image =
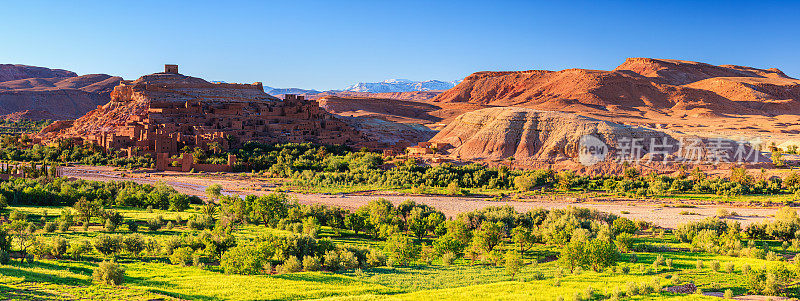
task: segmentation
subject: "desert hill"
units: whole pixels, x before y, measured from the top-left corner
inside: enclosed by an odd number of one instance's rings
[[[649,168],[675,168],[674,163],[706,162],[720,158],[720,163],[731,162],[743,162],[752,163],[769,161],[764,155],[752,152],[749,143],[739,146],[737,141],[726,139],[711,139],[704,137],[683,135],[679,133],[616,123],[563,112],[547,111],[516,107],[493,107],[470,112],[460,115],[429,141],[442,148],[438,155],[460,160],[490,162],[526,167],[551,167],[575,169],[587,172],[618,170],[623,161],[637,162]],[[587,149],[592,146],[602,146],[606,151],[602,157],[586,156]],[[681,146],[680,139],[693,140],[691,147]],[[716,145],[728,145],[723,149]]]
[[[19,65],[0,65],[0,114],[6,115],[18,112],[33,111],[37,114],[16,114],[16,116],[26,116],[30,118],[37,118],[46,116],[58,119],[74,119],[97,107],[108,102],[110,98],[110,92],[123,78],[102,74],[94,74],[79,76],[73,72],[57,69]]]
[[[0,118],[7,121],[12,121],[35,120],[35,121],[42,120],[54,120],[59,119],[59,116],[50,113],[45,111],[33,110],[24,110],[5,115],[1,115]]]
[[[535,70],[519,72],[479,72],[469,76],[457,86],[432,99],[433,102],[465,102],[504,106],[518,106],[552,110],[608,112],[627,111],[633,114],[653,112],[678,116],[720,115],[724,114],[775,115],[798,112],[800,100],[800,81],[789,77],[776,69],[760,69],[736,66],[715,66],[695,62],[634,58],[627,61],[612,71],[573,69],[558,71]]]
[[[43,67],[30,66],[17,64],[0,64],[0,82],[10,81],[29,78],[59,78],[74,77],[78,75],[70,71],[59,69],[51,69]]]
[[[577,69],[569,69],[558,71],[535,70],[502,72],[477,72],[469,76],[457,86],[430,100],[433,104],[465,104],[495,106],[511,106],[573,113],[606,121],[670,130],[682,133],[704,136],[718,135],[765,139],[779,142],[794,139],[800,131],[797,115],[800,111],[800,81],[786,75],[778,69],[762,69],[731,65],[716,66],[697,62],[641,58],[630,58],[612,71]]]
[[[454,148],[448,152],[452,157],[470,160],[504,160],[510,157],[523,163],[534,161],[553,162],[578,157],[578,143],[583,135],[593,135],[613,148],[622,137],[642,139],[648,144],[652,138],[659,140],[665,138],[675,142],[670,136],[662,132],[643,128],[618,124],[568,113],[513,107],[496,107],[473,111],[459,116],[433,138],[431,142],[448,144]],[[644,149],[650,148],[645,144]]]
[[[327,111],[338,115],[352,117],[369,117],[404,123],[418,123],[422,124],[442,121],[441,118],[430,115],[431,112],[441,109],[441,107],[428,103],[387,98],[351,97],[327,96],[318,99],[319,105]]]

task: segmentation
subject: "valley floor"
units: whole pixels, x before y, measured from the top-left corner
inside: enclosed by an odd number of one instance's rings
[[[738,214],[728,218],[737,221],[743,226],[772,219],[777,209],[772,207],[755,207],[745,206],[746,202],[760,203],[764,200],[777,201],[781,196],[744,196],[729,198],[712,195],[680,195],[660,200],[620,199],[580,194],[556,194],[534,195],[499,199],[486,196],[458,196],[409,194],[390,191],[370,191],[346,193],[290,193],[301,204],[321,204],[351,209],[356,209],[375,199],[383,198],[397,205],[407,199],[434,207],[449,217],[487,207],[509,205],[522,212],[538,208],[549,209],[553,208],[580,207],[589,208],[624,216],[630,219],[647,221],[661,227],[672,228],[689,221],[697,221],[717,215],[719,208]],[[114,181],[129,180],[144,184],[165,183],[186,194],[204,196],[206,187],[213,184],[221,184],[225,194],[254,195],[267,194],[274,191],[275,183],[268,180],[249,177],[239,174],[196,174],[173,172],[158,172],[152,173],[119,171],[109,167],[97,166],[64,167],[64,176],[96,181]],[[713,204],[720,200],[723,204]]]

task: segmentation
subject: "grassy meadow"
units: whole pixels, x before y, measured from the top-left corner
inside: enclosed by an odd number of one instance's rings
[[[572,272],[555,260],[561,250],[556,246],[537,244],[523,253],[523,265],[513,277],[503,265],[460,258],[450,265],[444,264],[441,259],[432,259],[429,263],[418,260],[406,266],[362,268],[338,272],[304,272],[262,275],[227,275],[217,264],[198,267],[172,264],[167,257],[156,254],[131,255],[127,254],[113,255],[125,271],[124,280],[120,286],[93,284],[92,271],[105,257],[96,251],[91,251],[81,260],[40,258],[31,263],[21,263],[17,260],[0,267],[0,299],[17,300],[58,300],[67,299],[100,300],[116,299],[123,300],[179,299],[202,300],[446,300],[473,299],[506,300],[603,300],[633,290],[642,291],[645,286],[664,287],[692,281],[705,292],[722,292],[729,289],[736,295],[747,294],[742,269],[746,265],[753,269],[784,264],[787,257],[793,257],[795,252],[784,250],[778,242],[769,242],[769,248],[779,253],[783,262],[689,251],[689,244],[680,242],[671,234],[652,231],[641,231],[635,235],[635,245],[647,246],[654,250],[623,253],[616,264],[600,271],[577,268]],[[337,244],[383,248],[385,242],[343,230],[322,227],[319,237],[327,237]],[[183,220],[200,209],[196,204],[185,212],[123,208],[117,210],[127,219],[143,221],[159,215],[169,222],[181,214]],[[99,225],[94,224],[86,231],[76,226],[64,232],[42,233],[43,238],[60,236],[72,241],[88,240],[107,232]],[[639,293],[628,300],[710,300],[719,298],[694,294],[688,295],[652,291]],[[291,235],[290,231],[279,230],[258,225],[242,225],[232,233],[239,239],[252,238],[262,234]],[[181,235],[197,235],[196,231],[180,224],[170,229],[149,230],[139,229],[139,234],[159,240]],[[26,212],[31,220],[54,219],[62,207],[16,206],[5,209]],[[653,264],[659,254],[670,261],[671,266]],[[712,267],[712,261],[721,263],[717,272]],[[122,226],[115,233],[130,232]],[[733,265],[732,271],[725,271],[728,265]],[[698,260],[702,261],[703,267],[697,268]],[[422,244],[431,242],[421,239]]]

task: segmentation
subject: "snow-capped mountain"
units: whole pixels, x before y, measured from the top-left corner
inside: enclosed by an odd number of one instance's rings
[[[390,79],[382,82],[372,83],[360,83],[347,87],[342,91],[380,93],[399,92],[421,91],[442,90],[446,90],[454,87],[457,82],[448,82],[436,80],[418,81],[413,81],[405,79]]]
[[[266,86],[265,88],[265,92],[271,95],[276,96],[274,95],[293,94],[308,94],[310,95],[322,93],[321,91],[307,89],[295,88],[269,88],[268,90]]]

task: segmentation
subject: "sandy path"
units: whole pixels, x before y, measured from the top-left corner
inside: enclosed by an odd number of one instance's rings
[[[776,208],[748,208],[712,205],[699,205],[695,208],[673,208],[651,203],[621,202],[577,202],[569,200],[561,200],[535,199],[523,201],[491,201],[485,198],[475,197],[428,196],[410,195],[371,195],[349,194],[334,195],[320,194],[302,194],[292,193],[293,197],[303,204],[322,204],[352,209],[362,206],[375,199],[383,198],[395,204],[410,200],[437,208],[449,217],[453,217],[460,213],[487,207],[507,205],[514,207],[518,211],[523,212],[538,208],[565,208],[571,206],[589,208],[612,213],[632,219],[638,219],[650,222],[662,227],[673,228],[688,221],[695,221],[714,216],[719,208],[724,208],[740,215],[730,219],[738,221],[744,226],[756,222],[768,220],[775,212]],[[179,173],[164,172],[154,173],[128,173],[117,171],[107,167],[79,166],[64,168],[64,176],[90,180],[105,181],[131,180],[140,183],[154,184],[160,182],[170,185],[182,193],[203,196],[205,188],[209,185],[217,183],[223,186],[225,195],[263,194],[270,192],[253,188],[267,187],[269,183],[239,180],[189,176]],[[680,215],[684,211],[696,213],[696,215]]]

